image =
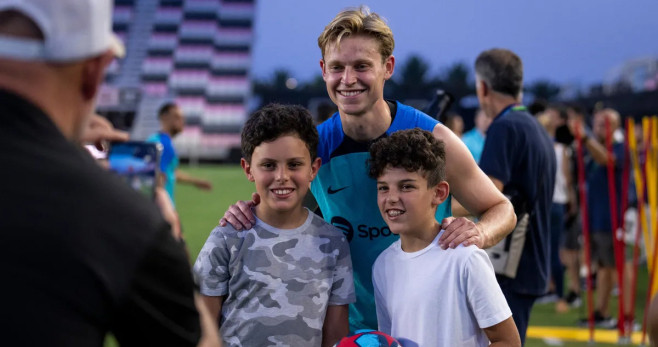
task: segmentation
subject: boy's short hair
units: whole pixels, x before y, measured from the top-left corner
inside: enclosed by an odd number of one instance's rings
[[[383,138],[377,141],[370,147],[369,172],[370,177],[376,179],[382,175],[384,170],[389,166],[395,168],[403,168],[409,172],[423,171],[423,176],[428,180],[428,187],[432,187],[445,180],[446,173],[445,166],[445,145],[443,141],[437,139],[428,131],[415,128],[416,129],[401,130],[395,132],[388,137]]]
[[[359,35],[371,37],[378,41],[379,45],[379,51],[382,57],[382,61],[392,55],[395,44],[392,31],[384,19],[377,14],[373,12],[366,6],[363,5],[357,8],[349,8],[344,10],[337,14],[331,22],[326,26],[324,30],[318,38],[318,45],[324,58],[327,45],[334,42],[339,46],[341,38]]]
[[[302,106],[294,105],[268,104],[268,105],[254,112],[244,125],[241,136],[241,146],[243,156],[247,162],[251,162],[251,157],[256,147],[265,142],[271,142],[284,135],[296,135],[305,143],[310,154],[311,160],[314,160],[317,156],[317,148],[319,140],[319,136],[309,111]]]
[[[523,81],[523,66],[521,58],[510,50],[495,48],[482,52],[477,58],[475,64],[475,69],[476,75],[494,91],[503,94],[511,96],[515,98],[519,97],[522,91]]]

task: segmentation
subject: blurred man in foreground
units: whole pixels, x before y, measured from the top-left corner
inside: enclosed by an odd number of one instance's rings
[[[101,167],[78,145],[81,140],[95,142],[118,135],[109,129],[90,121],[96,96],[106,68],[115,56],[121,54],[122,48],[111,32],[112,3],[108,0],[0,0],[0,157],[4,163],[0,175],[0,270],[8,279],[0,288],[4,320],[0,326],[0,332],[7,346],[102,346],[107,333],[111,331],[121,345],[161,345],[194,346],[199,342],[202,330],[193,295],[194,289],[189,266],[183,247],[172,235],[172,229],[154,205]],[[177,226],[175,214],[160,190],[158,201],[171,224]]]

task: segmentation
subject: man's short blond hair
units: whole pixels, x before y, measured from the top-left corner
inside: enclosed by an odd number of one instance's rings
[[[344,10],[337,14],[331,22],[327,25],[322,33],[318,38],[318,45],[322,52],[323,60],[325,55],[327,45],[334,43],[339,46],[342,38],[359,35],[371,37],[378,41],[379,45],[379,49],[383,61],[393,54],[395,44],[392,31],[384,19],[377,14],[373,12],[366,6],[361,6],[357,8],[349,8]]]

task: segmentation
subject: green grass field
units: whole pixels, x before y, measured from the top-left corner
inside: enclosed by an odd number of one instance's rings
[[[176,205],[180,216],[192,263],[195,260],[209,233],[217,224],[224,212],[230,205],[238,200],[250,199],[251,193],[255,191],[253,184],[246,179],[240,167],[236,165],[202,165],[197,167],[182,167],[183,170],[194,175],[208,179],[213,182],[214,188],[211,192],[204,192],[190,186],[178,185],[176,189]],[[584,306],[579,309],[573,309],[565,314],[556,314],[554,308],[554,304],[535,305],[531,317],[531,326],[576,327],[578,319],[585,316],[586,312]],[[646,267],[642,267],[638,270],[639,275],[638,291],[636,303],[638,317],[642,317],[647,284]],[[587,342],[570,342],[566,341],[549,344],[541,339],[528,339],[525,345],[531,347],[560,345],[565,346],[587,346]],[[613,298],[611,312],[616,313],[616,298]],[[608,346],[608,344],[598,343],[599,346]]]

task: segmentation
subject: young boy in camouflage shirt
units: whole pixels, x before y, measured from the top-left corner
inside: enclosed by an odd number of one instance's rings
[[[317,155],[318,135],[308,111],[299,106],[269,105],[255,113],[246,123],[242,133],[242,166],[248,179],[254,183],[262,201],[254,209],[257,220],[253,228],[238,232],[231,226],[217,226],[212,232],[196,260],[194,271],[206,304],[215,318],[220,318],[220,332],[227,346],[330,346],[348,333],[348,305],[355,301],[349,245],[343,233],[302,206],[303,199],[321,164],[321,160]]]

